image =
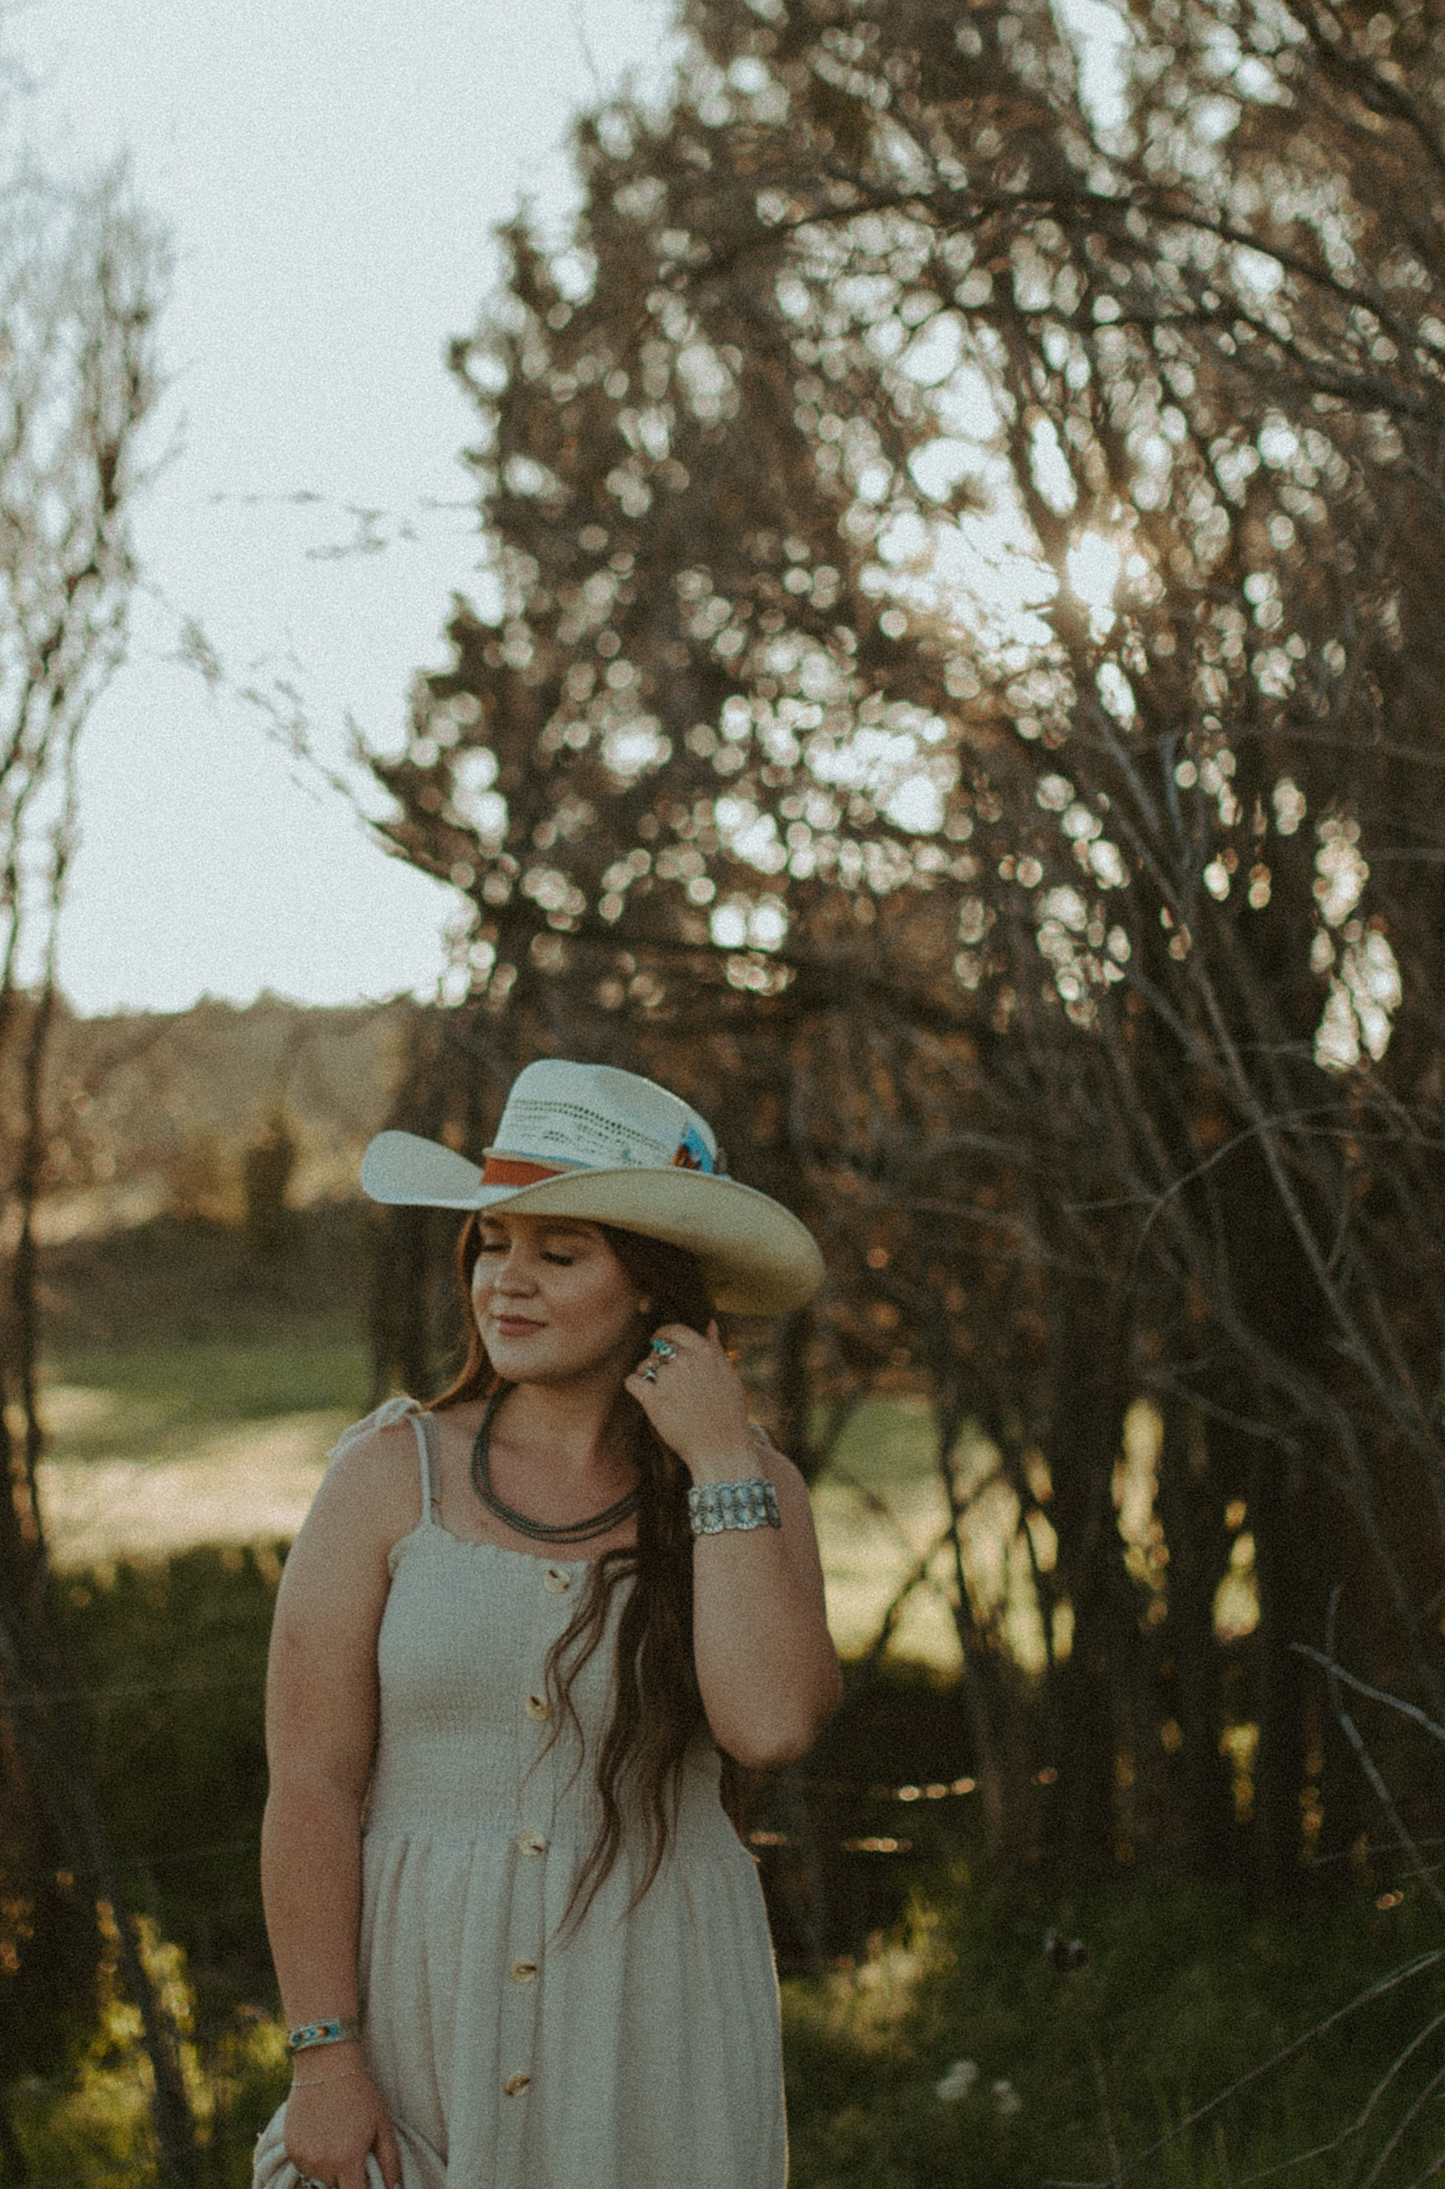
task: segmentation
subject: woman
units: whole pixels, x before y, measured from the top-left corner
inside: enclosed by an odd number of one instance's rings
[[[779,1204],[722,1176],[707,1123],[662,1087],[615,1069],[547,1061],[517,1078],[483,1171],[436,1144],[388,1132],[367,1150],[362,1183],[375,1199],[469,1210],[459,1249],[473,1332],[462,1375],[432,1409],[395,1399],[344,1438],[285,1567],[272,1640],[262,1887],[293,2054],[293,2090],[257,2145],[256,2189],[682,2189],[778,2189],[787,2177],[775,1977],[755,1867],[720,1806],[720,1753],[746,1766],[802,1756],[839,1701],[806,1488],[753,1426],[712,1312],[779,1313],[803,1304],[822,1276],[813,1239]]]

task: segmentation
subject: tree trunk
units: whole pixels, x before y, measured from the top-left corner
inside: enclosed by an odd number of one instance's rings
[[[806,1308],[781,1319],[773,1347],[775,1407],[779,1428],[779,1446],[811,1483],[818,1472],[822,1459],[813,1436],[814,1403],[809,1361],[813,1317]]]
[[[1323,1632],[1330,1579],[1326,1530],[1320,1525],[1329,1492],[1303,1461],[1269,1450],[1258,1455],[1250,1504],[1255,1544],[1260,1617],[1256,1639],[1258,1742],[1254,1772],[1254,1809],[1251,1833],[1251,1877],[1262,1902],[1298,1899],[1304,1886],[1301,1800],[1308,1778],[1307,1682],[1314,1678],[1294,1644],[1316,1643]]]
[[[17,2135],[5,2095],[0,2092],[0,2161],[4,2164],[6,2182],[16,2185],[16,2189],[27,2189],[33,2178],[22,2147]]]
[[[1051,1514],[1058,1539],[1058,1587],[1073,1609],[1073,1629],[1070,1653],[1057,1667],[1049,1709],[1050,1729],[1058,1751],[1048,1759],[1057,1772],[1046,1814],[1047,1848],[1077,1876],[1105,1875],[1115,1866],[1118,1838],[1116,1787],[1123,1683],[1129,1676],[1138,1647],[1137,1614],[1124,1572],[1112,1487],[1128,1391],[1122,1341],[1112,1319],[1075,1300],[1064,1300],[1049,1369],[1053,1416],[1047,1454],[1054,1493]]]
[[[1214,1629],[1214,1598],[1228,1565],[1229,1537],[1224,1521],[1226,1490],[1214,1471],[1203,1422],[1195,1411],[1173,1399],[1164,1406],[1158,1504],[1169,1553],[1164,1698],[1182,1737],[1173,1778],[1177,1789],[1175,1840],[1181,1861],[1193,1874],[1223,1879],[1234,1860],[1235,1832],[1229,1773],[1219,1744],[1223,1726],[1220,1645]]]
[[[109,1905],[116,1926],[123,1982],[142,2019],[142,2043],[152,2070],[151,2100],[162,2178],[168,2189],[192,2189],[200,2145],[168,2018],[145,1964],[90,1778],[83,1731],[69,1696],[73,1687],[50,1619],[35,1621],[23,1639],[16,1632],[4,1607],[0,1607],[0,1674],[5,1694],[18,1705],[14,1716],[23,1747],[29,1796],[48,1822],[56,1863],[91,1881],[96,1899]]]

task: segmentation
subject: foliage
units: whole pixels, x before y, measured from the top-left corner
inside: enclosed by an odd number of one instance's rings
[[[1338,1647],[1438,1712],[1445,1683],[1436,1619],[1445,1554],[1442,1458],[1438,765],[1442,246],[1419,179],[1442,164],[1438,5],[1387,15],[1312,1],[1135,0],[1111,115],[1046,0],[942,11],[928,0],[691,0],[687,59],[665,109],[615,104],[578,125],[582,213],[561,249],[514,223],[507,290],[455,362],[477,405],[476,469],[491,589],[454,615],[450,667],[419,680],[408,749],[374,766],[395,800],[390,842],[474,897],[470,998],[420,1060],[397,1118],[482,1146],[505,1079],[531,1053],[564,1050],[657,1069],[713,1111],[749,1179],[792,1202],[825,1240],[831,1283],[814,1322],[782,1333],[775,1368],[785,1441],[815,1470],[848,1410],[880,1378],[923,1382],[958,1544],[953,1609],[998,1858],[1246,1873],[1272,1894],[1297,1890],[1305,1853],[1346,1849],[1364,1821],[1359,1779],[1296,1643],[1321,1643],[1339,1583]],[[985,1432],[1035,1601],[1043,1666],[1025,1669],[962,1550],[976,1484],[959,1458]],[[1252,1559],[1258,1618],[1248,1636],[1220,1625],[1220,1586]],[[421,1231],[397,1218],[396,1284],[420,1295],[430,1258]],[[1418,1821],[1435,1800],[1418,1772],[1401,1795]]]
[[[1328,2143],[1352,2122],[1413,2032],[1431,1976],[1422,1973],[1255,2080],[1248,2079],[1305,2031],[1437,1942],[1417,1903],[1380,1914],[1363,1897],[1306,1926],[1246,1915],[1237,1902],[1181,1889],[1112,1894],[1067,1906],[1042,1895],[978,1890],[963,1872],[918,1900],[908,1925],[874,1940],[860,1963],[787,1985],[784,1996],[793,2172],[800,2189],[836,2189],[859,2179],[883,2189],[923,2189],[924,2184],[1108,2183],[1124,2163],[1139,2180],[1220,2189]],[[1304,2189],[1353,2183],[1438,2065],[1407,2061],[1360,2133],[1291,2170]],[[1414,2122],[1379,2180],[1404,2185],[1436,2154],[1437,2130]],[[1067,1974],[1050,1967],[1042,1948],[1049,1931],[1087,1941],[1089,1964]],[[1240,2082],[1246,2086],[1185,2131],[1184,2121]]]
[[[277,1108],[260,1136],[246,1150],[243,1167],[247,1233],[257,1250],[269,1256],[282,1255],[294,1235],[294,1211],[288,1200],[298,1152],[296,1138],[283,1109]]]
[[[34,1865],[85,1877],[84,1908],[102,1900],[115,1911],[119,1954],[145,2027],[158,2135],[172,2174],[194,2143],[189,2103],[159,1996],[112,1874],[67,1696],[50,1610],[36,1472],[43,1441],[36,1387],[39,1347],[35,1215],[45,1167],[47,1053],[57,1005],[56,947],[77,831],[77,751],[90,708],[123,656],[135,571],[133,509],[147,476],[145,432],[161,389],[156,326],[169,275],[169,241],[131,192],[123,166],[82,185],[57,184],[8,142],[0,156],[0,342],[6,366],[0,404],[0,1104],[6,1123],[0,1172],[0,1691],[6,1713],[0,1864],[13,1873]],[[90,1971],[77,1923],[33,1900],[57,1967],[64,1958],[77,1997]]]
[[[860,2179],[884,2189],[931,2189],[939,2182],[1025,2188],[1053,2179],[1107,2184],[1116,2154],[1144,2180],[1193,2189],[1227,2189],[1258,2169],[1293,2160],[1302,2189],[1343,2189],[1376,2159],[1437,2066],[1409,2050],[1428,1967],[1297,2049],[1294,2042],[1400,1970],[1439,1952],[1415,1901],[1378,1911],[1362,1898],[1308,1924],[1248,1917],[1236,1903],[1187,1891],[1115,1894],[1069,1906],[1034,1895],[978,1891],[965,1872],[936,1873],[904,1924],[822,1975],[783,1983],[792,2173],[798,2189],[836,2189]],[[148,2189],[156,2177],[136,2025],[104,1963],[98,2024],[66,2077],[19,2091],[13,2117],[36,2179],[84,2179],[102,2189]],[[287,2065],[279,2020],[242,2010],[204,2045],[190,2035],[195,2007],[183,1955],[146,1929],[148,1958],[186,2040],[183,2059],[203,2137],[205,2178],[244,2189],[255,2132],[284,2092]],[[1436,2157],[1436,2129],[1410,2121],[1376,2177],[1387,2189],[1401,2189]],[[1091,1946],[1089,1965],[1065,1975],[1050,1968],[1041,1949],[1047,1929],[1060,1923]]]
[[[28,2079],[17,2096],[11,2129],[29,2171],[22,2177],[43,2182],[85,2182],[92,2189],[153,2189],[157,2176],[156,2142],[150,2115],[149,2077],[139,2014],[127,2003],[117,1978],[114,1923],[107,1918],[97,1978],[97,2013],[93,2029],[64,2076]],[[181,2032],[180,2061],[200,2137],[198,2162],[217,2189],[244,2189],[250,2177],[255,2133],[285,2093],[290,2067],[281,2020],[254,2010],[238,2013],[203,2049],[195,2039],[195,2002],[183,1951],[162,1939],[147,1918],[138,1924],[146,1963],[172,2026]]]
[[[186,1953],[204,2018],[214,1997],[220,2009],[268,1995],[270,1982],[262,1938],[258,1867],[259,1819],[265,1791],[263,1707],[266,1650],[280,1560],[265,1549],[190,1550],[148,1567],[121,1565],[112,1576],[93,1574],[71,1579],[64,1594],[70,1656],[85,1702],[87,1744],[114,1853],[130,1898]]]
[[[242,1213],[244,1156],[280,1103],[298,1144],[289,1197],[298,1208],[353,1192],[359,1153],[385,1114],[399,1057],[408,1046],[418,1009],[409,999],[345,1009],[301,1006],[266,995],[242,1009],[209,998],[177,1014],[126,1013],[80,1019],[58,1002],[51,1027],[44,1093],[46,1131],[43,1226],[46,1237],[98,1237],[164,1213],[233,1222]]]
[[[1251,1915],[1236,1896],[1148,1884],[1075,1898],[1056,1888],[979,1887],[959,1862],[914,1875],[915,1906],[907,1923],[819,1975],[783,1985],[794,2174],[800,2189],[826,2189],[857,2179],[911,2189],[942,2180],[1032,2184],[1054,2177],[1104,2181],[1110,2169],[1090,2039],[1104,2062],[1110,2124],[1129,2158],[1379,1977],[1436,1946],[1438,1922],[1427,1896],[1395,1876],[1390,1857],[1349,1870],[1345,1904],[1299,1917]],[[223,2181],[244,2184],[253,2136],[284,2089],[285,2071],[255,1888],[255,1833],[261,1796],[259,1679],[275,1579],[267,1561],[200,1551],[162,1566],[87,1579],[68,1616],[92,1708],[107,1821],[134,1902],[145,1908],[146,1951],[176,2028],[205,2160]],[[1422,2018],[1422,1973],[1211,2115],[1142,2176],[1213,2188],[1324,2141],[1347,2125]],[[98,2015],[36,2079],[9,2083],[12,2123],[35,2175],[149,2189],[153,2143],[133,2011],[117,1982],[112,1957],[103,1957]],[[940,1766],[939,1737],[905,1705],[949,1703],[937,1684],[901,1670],[887,1681],[894,1706],[835,1750],[812,1760],[809,1773],[921,1774]],[[1435,2065],[1427,2050],[1406,2065],[1360,2137],[1299,2175],[1309,2189],[1353,2180]],[[1089,1967],[1060,1974],[1040,1951],[1047,1930],[1088,1941]],[[939,2100],[934,2088],[960,2059],[979,2070],[955,2098]],[[1409,2138],[1392,2179],[1408,2182]]]

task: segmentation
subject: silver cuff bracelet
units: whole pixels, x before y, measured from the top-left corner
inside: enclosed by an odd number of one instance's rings
[[[756,1477],[745,1481],[712,1483],[691,1487],[687,1492],[690,1523],[694,1536],[732,1529],[753,1529],[764,1525],[781,1529],[782,1522],[773,1485],[764,1478]]]

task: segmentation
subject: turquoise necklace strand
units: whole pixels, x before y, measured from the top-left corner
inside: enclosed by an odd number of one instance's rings
[[[500,1382],[488,1401],[472,1447],[471,1472],[475,1492],[488,1511],[511,1528],[533,1540],[554,1544],[579,1544],[608,1533],[634,1513],[642,1500],[640,1483],[608,1508],[586,1519],[556,1525],[545,1523],[520,1513],[499,1497],[491,1483],[489,1469],[489,1444],[494,1418],[504,1396],[514,1387]]]

